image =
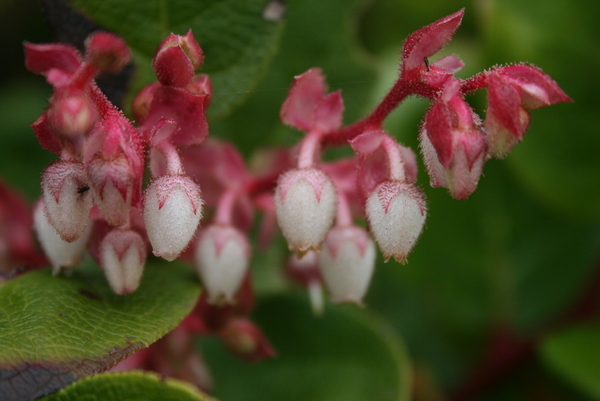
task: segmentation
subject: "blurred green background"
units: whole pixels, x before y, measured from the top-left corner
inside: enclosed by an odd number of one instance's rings
[[[234,142],[247,159],[262,146],[293,145],[302,135],[279,124],[278,111],[293,77],[316,65],[322,68],[332,90],[342,89],[346,106],[345,123],[364,116],[382,97],[395,78],[402,41],[411,32],[461,8],[467,7],[462,27],[441,54],[457,53],[467,65],[457,76],[464,78],[495,65],[524,61],[538,65],[554,78],[574,102],[534,111],[531,126],[524,139],[505,160],[492,160],[486,164],[478,190],[466,201],[455,201],[442,189],[431,189],[423,167],[418,178],[428,197],[429,215],[424,232],[406,266],[380,260],[362,314],[375,316],[406,344],[414,374],[414,400],[436,401],[448,399],[454,389],[474,378],[473,372],[483,355],[492,335],[500,326],[522,341],[533,343],[534,354],[510,369],[512,373],[474,393],[473,400],[579,400],[600,399],[600,329],[597,325],[565,326],[559,323],[600,272],[600,78],[600,0],[478,0],[474,1],[336,0],[289,0],[275,58],[243,105],[226,117],[210,120],[212,135]],[[39,116],[51,91],[42,78],[28,73],[23,66],[22,41],[45,42],[52,40],[36,1],[3,0],[0,4],[0,122],[0,176],[32,200],[39,195],[40,172],[55,157],[40,148],[29,125]],[[391,115],[385,127],[402,142],[416,150],[418,127],[428,103],[412,98]],[[255,255],[255,285],[264,296],[283,290],[279,270],[284,255],[279,248],[267,255]],[[248,388],[251,379],[246,374],[234,374],[243,367],[213,349],[206,357],[215,368],[215,380],[226,373],[235,378],[229,389]],[[215,87],[213,104],[227,103],[232,91]],[[277,317],[263,312],[274,306],[268,302],[256,314],[264,326]],[[485,96],[477,94],[468,99],[480,113],[485,112]],[[290,378],[290,389],[302,385],[299,379]],[[348,154],[347,150],[334,150],[327,157]],[[587,304],[598,307],[597,291]],[[247,399],[232,391],[231,399]]]

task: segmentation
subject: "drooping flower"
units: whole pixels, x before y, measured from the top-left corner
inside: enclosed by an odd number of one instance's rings
[[[148,236],[153,249],[153,253],[169,261],[175,260],[189,244],[200,221],[203,203],[199,186],[186,176],[173,176],[167,175],[157,179],[149,186],[144,195],[144,219]]]
[[[99,245],[100,264],[104,271],[108,281],[114,292],[120,295],[126,295],[135,291],[139,285],[145,263],[147,251],[146,245],[140,234],[133,230],[119,229],[114,229],[107,234]]]
[[[422,192],[413,184],[396,181],[384,181],[374,190],[367,200],[366,205],[366,216],[372,233],[386,260],[393,257],[400,262],[404,263],[422,231],[426,215],[426,207]]]
[[[208,302],[212,304],[232,304],[236,302],[235,296],[247,272],[250,253],[250,248],[247,237],[239,230],[234,227],[214,224],[202,232],[195,249],[195,266],[208,293]]]
[[[295,169],[287,172],[280,177],[275,196],[275,203],[278,223],[288,243],[290,250],[298,252],[302,254],[311,249],[318,250],[326,234],[333,222],[337,203],[336,192],[333,184],[328,176],[319,169]]]
[[[374,269],[376,255],[375,246],[365,230],[356,226],[335,227],[329,231],[324,242],[322,250],[319,254],[319,267],[332,299],[332,303],[353,302],[360,305],[369,285]]]

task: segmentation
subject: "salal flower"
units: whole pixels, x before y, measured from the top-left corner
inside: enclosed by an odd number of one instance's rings
[[[289,249],[302,254],[311,249],[318,250],[334,219],[337,203],[336,191],[330,178],[322,171],[314,168],[290,170],[281,176],[276,189],[275,198],[276,211],[278,223],[289,245]]]
[[[323,244],[322,250],[319,254],[319,266],[326,285],[329,290],[333,303],[352,302],[360,305],[367,290],[373,273],[376,257],[375,246],[365,230],[356,226],[333,227],[327,235]]]
[[[40,200],[34,208],[34,226],[38,239],[45,254],[53,267],[53,275],[59,274],[62,268],[71,268],[77,266],[86,247],[92,231],[92,224],[87,225],[82,233],[75,241],[67,242],[62,239],[48,220],[45,208],[44,201]]]
[[[94,201],[98,208],[103,218],[112,226],[120,226],[126,223],[131,209],[133,195],[138,180],[129,161],[123,157],[108,161],[104,160],[99,157],[97,157],[88,163],[87,170]]]
[[[195,250],[195,265],[208,294],[208,302],[212,304],[232,304],[236,302],[235,296],[238,291],[247,271],[250,254],[250,248],[247,237],[239,230],[234,227],[215,224],[206,229],[201,235]]]
[[[153,249],[154,254],[169,261],[175,260],[187,246],[191,240],[202,216],[202,200],[199,186],[186,176],[168,176],[157,178],[147,189],[144,196],[144,218],[147,234]]]
[[[145,263],[147,251],[146,245],[140,234],[133,230],[115,229],[107,234],[100,243],[99,248],[100,264],[104,271],[110,286],[114,292],[120,295],[124,295],[129,294],[135,291],[139,285]]]
[[[83,163],[64,161],[58,161],[47,167],[42,176],[42,186],[44,201],[49,221],[63,240],[71,243],[81,236],[89,221],[89,214],[92,204],[92,200]]]
[[[488,107],[484,124],[490,147],[489,153],[492,157],[501,158],[505,157],[515,144],[521,141],[529,125],[530,119],[530,114],[528,110],[540,108],[562,102],[573,101],[560,88],[557,83],[541,70],[533,66],[521,64],[497,68],[488,73]]]
[[[391,181],[383,181],[369,196],[366,203],[366,214],[371,231],[386,260],[393,256],[399,262],[404,263],[422,231],[426,215],[426,207],[423,195],[416,185],[405,182]]]
[[[485,138],[477,123],[479,119],[470,108],[459,93],[459,83],[455,80],[451,80],[446,84],[444,92],[427,113],[420,136],[420,144],[432,187],[447,187],[454,199],[465,199],[476,189],[486,158],[486,143]]]

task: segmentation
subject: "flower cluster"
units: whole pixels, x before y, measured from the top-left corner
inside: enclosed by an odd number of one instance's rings
[[[205,113],[211,102],[212,87],[208,75],[194,73],[203,62],[203,53],[190,31],[182,36],[171,34],[159,45],[152,62],[158,81],[141,89],[132,104],[135,125],[103,95],[93,79],[101,72],[116,73],[131,60],[125,43],[114,35],[99,31],[88,38],[84,55],[66,44],[25,45],[27,69],[45,76],[54,89],[48,108],[32,126],[42,147],[60,156],[42,175],[43,195],[34,210],[35,230],[55,273],[76,265],[85,248],[100,265],[116,294],[129,294],[138,287],[148,251],[169,261],[182,257],[195,267],[206,290],[200,304],[186,325],[192,331],[217,334],[234,350],[252,360],[274,353],[256,327],[246,317],[249,311],[244,288],[249,286],[250,243],[248,236],[256,210],[264,212],[259,242],[266,247],[278,224],[293,253],[287,267],[289,275],[308,287],[316,310],[321,309],[321,287],[324,282],[334,302],[361,303],[374,270],[377,244],[386,260],[392,257],[405,263],[424,226],[427,211],[424,194],[417,185],[417,156],[382,128],[384,119],[409,95],[427,97],[432,103],[424,118],[418,138],[432,187],[446,187],[455,199],[465,199],[475,190],[485,162],[491,157],[502,158],[524,137],[532,109],[570,100],[557,84],[537,67],[523,64],[497,67],[464,80],[454,76],[464,64],[455,54],[429,63],[429,59],[450,41],[463,16],[463,9],[411,34],[403,45],[399,78],[385,97],[369,116],[342,128],[344,104],[340,91],[328,93],[323,72],[316,67],[296,77],[280,112],[282,122],[306,134],[294,149],[265,152],[262,171],[249,172],[234,145],[207,138],[209,131]],[[465,94],[487,88],[488,106],[485,119],[481,119],[465,101]],[[320,155],[326,147],[350,144],[357,156],[332,162],[323,162]],[[144,165],[149,166],[151,181],[143,191]],[[204,208],[209,211],[200,228]]]

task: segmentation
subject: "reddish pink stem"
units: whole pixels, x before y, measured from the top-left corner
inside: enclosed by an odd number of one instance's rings
[[[236,191],[231,189],[227,189],[220,198],[216,207],[216,213],[214,219],[215,224],[223,225],[227,226],[231,225],[232,219],[233,208],[236,196]]]
[[[364,118],[333,133],[329,133],[324,137],[323,146],[337,146],[342,145],[365,131],[381,129],[383,122],[394,109],[398,107],[401,102],[411,95],[421,96],[432,100],[438,97],[440,89],[434,87],[421,80],[421,68],[410,72],[408,76],[402,76],[394,85],[388,93],[371,114]]]

